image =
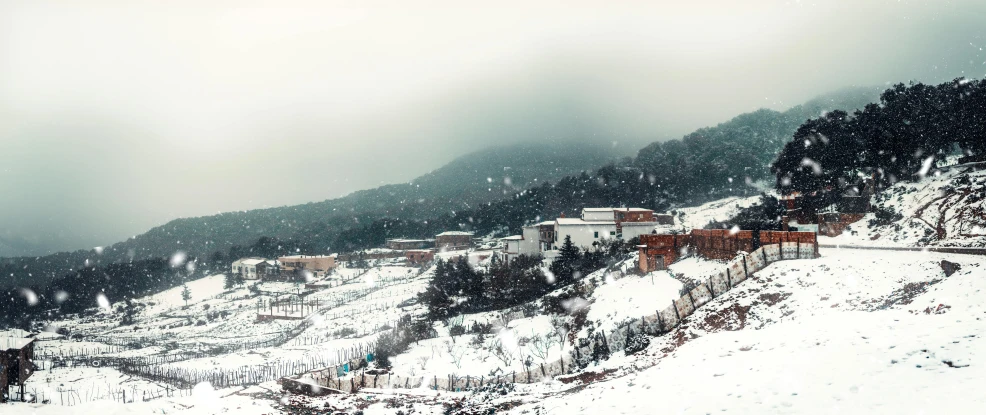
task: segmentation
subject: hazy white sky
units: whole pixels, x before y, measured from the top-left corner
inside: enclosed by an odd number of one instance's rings
[[[376,185],[409,180],[464,153],[497,143],[593,137],[635,150],[647,142],[670,138],[760,107],[783,109],[839,87],[915,80],[937,82],[960,76],[980,78],[986,73],[985,1],[845,0],[823,1],[726,0],[641,2],[501,1],[493,8],[479,8],[460,1],[381,2],[377,1],[91,1],[0,0],[0,238],[22,238],[54,248],[79,248],[112,243],[177,217],[322,200]]]

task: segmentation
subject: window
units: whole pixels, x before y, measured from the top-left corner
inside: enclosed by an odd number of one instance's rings
[[[616,234],[616,232],[614,231],[610,231],[610,236],[615,236]]]
[[[599,232],[597,231],[598,232],[594,232],[594,238],[598,238],[599,236]]]

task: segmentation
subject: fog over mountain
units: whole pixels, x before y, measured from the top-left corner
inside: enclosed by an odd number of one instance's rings
[[[730,1],[722,0],[598,6],[587,2],[501,2],[496,9],[481,9],[445,1],[390,4],[372,1],[352,3],[289,1],[276,6],[225,2],[164,3],[96,1],[77,4],[45,1],[0,2],[0,256],[43,253],[111,244],[176,218],[318,201],[385,184],[407,182],[462,155],[501,144],[598,140],[625,154],[761,107],[782,110],[844,86],[878,86],[909,80],[939,82],[961,76],[981,78],[986,72],[982,22],[986,20],[986,5],[981,1]]]

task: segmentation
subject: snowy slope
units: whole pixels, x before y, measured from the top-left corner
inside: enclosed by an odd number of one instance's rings
[[[976,256],[900,253],[823,249],[823,258],[773,264],[752,279],[695,313],[682,327],[651,346],[644,357],[617,365],[626,374],[570,394],[550,392],[548,398],[513,409],[512,414],[540,408],[554,412],[591,413],[834,413],[974,413],[986,405],[986,396],[978,392],[978,381],[986,377],[986,366],[975,363],[986,353],[986,342],[980,336],[986,327],[986,309],[980,300],[986,287],[986,271]],[[963,269],[947,279],[936,262],[944,258],[963,264]],[[654,365],[639,372],[626,368],[631,364],[638,367]]]
[[[821,244],[841,244],[863,246],[939,246],[986,247],[986,170],[974,171],[969,166],[956,166],[929,176],[918,182],[900,182],[873,197],[876,208],[885,209],[900,214],[901,218],[890,223],[881,224],[873,213],[867,215],[864,219],[853,224],[842,235],[832,238],[820,237]]]
[[[676,225],[683,227],[685,231],[693,229],[701,229],[712,221],[725,221],[733,217],[743,209],[758,204],[760,200],[760,195],[746,197],[730,197],[713,201],[694,207],[680,208],[676,209],[679,215],[676,221]]]

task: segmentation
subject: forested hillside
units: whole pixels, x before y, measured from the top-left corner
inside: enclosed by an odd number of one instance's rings
[[[850,88],[817,98],[783,112],[764,109],[740,115],[717,126],[700,129],[677,140],[653,143],[640,150],[636,158],[608,165],[590,174],[585,172],[515,194],[512,198],[473,209],[438,216],[428,221],[419,221],[393,217],[349,229],[335,237],[314,232],[299,234],[294,240],[309,246],[333,245],[347,249],[356,249],[379,245],[389,236],[422,236],[446,229],[467,229],[481,233],[496,232],[500,234],[517,233],[523,224],[541,218],[553,218],[564,212],[570,215],[576,214],[585,206],[637,206],[662,211],[734,195],[750,195],[772,185],[771,163],[802,123],[830,111],[860,108],[879,99],[879,88]]]
[[[285,239],[314,232],[319,239],[332,241],[343,230],[365,224],[384,217],[394,217],[421,220],[447,213],[472,209],[478,205],[508,197],[528,187],[555,181],[562,177],[602,166],[624,154],[609,144],[544,142],[491,148],[465,155],[434,171],[407,183],[387,185],[374,189],[359,191],[341,198],[292,206],[224,213],[210,216],[177,219],[129,240],[108,246],[100,250],[84,250],[37,257],[8,258],[0,259],[0,287],[19,285],[43,285],[54,278],[88,265],[112,264],[116,262],[167,257],[178,250],[203,259],[219,252],[225,256],[233,247],[235,252],[243,252],[264,236]],[[336,251],[330,244],[309,248],[316,252]],[[311,178],[312,185],[319,185],[320,178]]]

